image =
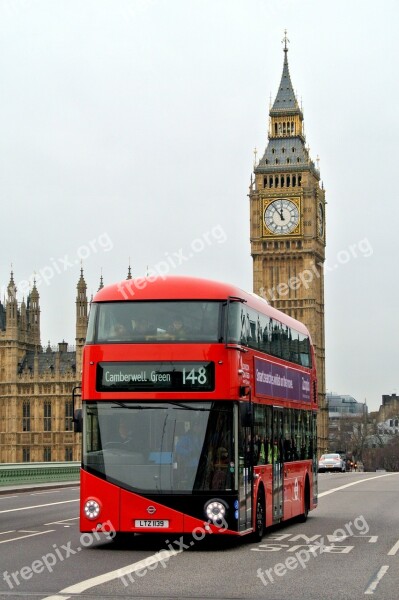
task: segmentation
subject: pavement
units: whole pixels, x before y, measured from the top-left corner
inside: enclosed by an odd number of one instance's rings
[[[0,495],[1,495],[19,492],[24,492],[41,490],[71,487],[79,486],[80,482],[77,480],[75,481],[60,482],[42,483],[20,484],[16,485],[6,486],[0,486]]]

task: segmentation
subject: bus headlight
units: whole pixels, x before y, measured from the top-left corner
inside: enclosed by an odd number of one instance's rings
[[[100,512],[100,504],[95,500],[92,499],[85,502],[84,509],[85,516],[89,519],[93,520],[97,518],[99,516]]]
[[[224,518],[226,514],[227,509],[227,505],[223,501],[219,499],[213,499],[206,503],[204,508],[206,516],[210,522],[217,525],[217,524],[225,522]]]

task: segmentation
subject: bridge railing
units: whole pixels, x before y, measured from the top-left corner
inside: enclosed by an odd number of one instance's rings
[[[0,486],[26,484],[62,482],[79,480],[80,462],[71,461],[69,462],[17,463],[8,463],[0,464]]]

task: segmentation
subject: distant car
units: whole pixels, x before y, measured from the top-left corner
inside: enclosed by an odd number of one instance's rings
[[[346,472],[346,463],[338,453],[331,453],[329,454],[323,454],[320,458],[318,465],[318,472],[325,472],[329,471],[338,472]]]

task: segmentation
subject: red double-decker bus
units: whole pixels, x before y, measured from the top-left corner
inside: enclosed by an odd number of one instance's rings
[[[255,539],[262,537],[265,527],[295,517],[306,519],[308,512],[317,506],[316,424],[317,402],[315,360],[309,332],[303,324],[274,309],[259,297],[228,284],[195,278],[171,276],[160,278],[128,280],[100,289],[91,305],[87,336],[83,357],[82,406],[76,429],[83,431],[80,525],[81,531],[100,530],[110,523],[116,532],[170,532],[191,533],[201,527],[204,532],[243,535],[252,533]]]

